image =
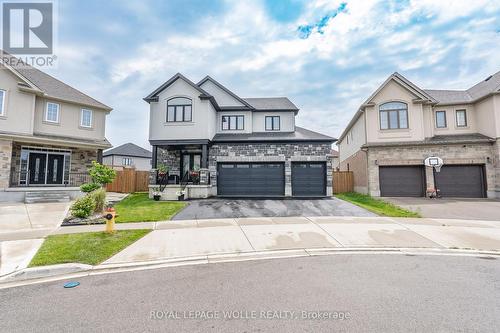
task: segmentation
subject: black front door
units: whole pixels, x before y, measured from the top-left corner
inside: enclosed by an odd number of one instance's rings
[[[29,158],[29,184],[45,184],[47,154],[35,153],[30,153]]]
[[[48,156],[47,169],[47,184],[62,184],[63,180],[63,170],[64,156],[62,155],[57,155],[49,154]]]

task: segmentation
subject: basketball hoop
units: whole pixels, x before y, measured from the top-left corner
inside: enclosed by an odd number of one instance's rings
[[[435,172],[439,173],[443,164],[443,160],[439,157],[438,157],[433,156],[429,157],[424,160],[424,164],[427,166],[433,167],[435,171]]]

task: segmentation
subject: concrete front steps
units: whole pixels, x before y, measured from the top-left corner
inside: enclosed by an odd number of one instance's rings
[[[29,204],[36,203],[44,203],[65,202],[70,202],[70,196],[67,192],[51,191],[30,191],[25,193],[25,203]]]

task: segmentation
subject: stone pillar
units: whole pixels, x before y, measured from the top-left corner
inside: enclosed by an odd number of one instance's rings
[[[149,173],[149,185],[156,185],[157,183],[157,170],[155,169],[151,169]]]
[[[434,168],[430,166],[425,166],[425,170],[426,188],[426,192],[427,194],[427,189],[433,189],[435,188],[434,175]]]
[[[13,142],[8,140],[0,140],[0,189],[4,189],[9,187],[11,172],[12,148]]]
[[[203,144],[202,147],[201,164],[201,168],[204,169],[208,168],[208,146],[207,144]]]
[[[209,169],[205,168],[202,168],[199,170],[200,174],[200,185],[208,185],[209,183],[209,178],[210,176]]]
[[[102,164],[103,160],[103,151],[102,149],[98,149],[97,152],[97,162],[101,164]]]
[[[288,196],[286,197],[292,196],[292,190],[291,171],[291,160],[287,160],[285,163],[285,196]]]

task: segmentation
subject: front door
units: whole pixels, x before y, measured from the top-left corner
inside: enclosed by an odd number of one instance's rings
[[[182,173],[181,177],[184,178],[187,174],[187,179],[188,181],[192,181],[190,178],[189,171],[198,170],[200,169],[201,165],[201,154],[183,154],[182,157],[182,161],[181,159],[182,164],[181,167]]]
[[[62,184],[63,180],[63,170],[64,156],[62,155],[49,154],[48,156],[47,169],[47,184]]]
[[[28,167],[29,169],[29,184],[45,184],[47,154],[39,153],[30,153],[29,158],[29,163]]]

